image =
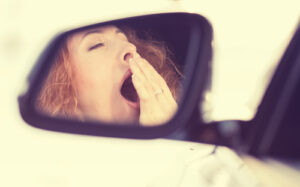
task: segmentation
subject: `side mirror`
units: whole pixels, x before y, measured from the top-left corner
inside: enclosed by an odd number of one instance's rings
[[[71,133],[115,137],[148,139],[168,136],[177,129],[184,127],[193,113],[202,114],[199,105],[202,101],[203,94],[210,82],[211,70],[210,64],[212,56],[212,28],[208,21],[200,15],[184,13],[168,13],[166,14],[155,14],[109,21],[81,27],[58,34],[49,44],[40,56],[28,79],[29,87],[25,94],[19,97],[20,112],[24,120],[32,126],[43,129]]]

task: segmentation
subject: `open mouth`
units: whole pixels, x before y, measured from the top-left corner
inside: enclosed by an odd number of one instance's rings
[[[122,84],[120,91],[122,96],[126,99],[129,104],[134,105],[136,108],[139,104],[139,98],[137,93],[132,82],[132,78],[131,76],[132,74],[129,70],[125,75],[124,79],[125,79]]]

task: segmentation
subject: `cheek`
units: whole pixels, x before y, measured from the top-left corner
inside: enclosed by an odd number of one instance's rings
[[[75,82],[78,87],[89,88],[94,89],[98,87],[104,86],[103,83],[105,83],[105,77],[107,76],[105,71],[102,71],[102,69],[98,69],[85,67],[86,68],[76,68],[76,69],[73,74]]]
[[[78,62],[74,63],[73,68],[73,75],[76,83],[78,87],[89,88],[93,89],[102,88],[108,88],[109,85],[107,84],[111,78],[113,74],[112,70],[114,69],[111,65],[110,67],[109,59],[102,57],[100,61],[99,59],[101,58],[84,58],[87,60],[81,60]]]

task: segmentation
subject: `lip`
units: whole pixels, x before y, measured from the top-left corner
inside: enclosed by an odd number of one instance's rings
[[[124,95],[120,94],[124,101],[130,106],[136,109],[139,109],[140,107],[139,100],[136,102],[134,102],[130,101],[123,97],[123,96]],[[120,93],[121,93],[121,89],[124,82],[128,77],[132,75],[132,73],[130,69],[128,69],[125,73],[120,83],[119,89]]]
[[[130,69],[128,69],[125,73],[122,79],[121,80],[119,88],[120,92],[122,87],[122,86],[124,82],[128,77],[132,75],[132,73]]]
[[[139,101],[137,102],[132,102],[126,99],[122,96],[123,100],[130,106],[136,109],[139,109],[140,107]]]

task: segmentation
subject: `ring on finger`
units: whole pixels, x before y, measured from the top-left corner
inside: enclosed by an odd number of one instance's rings
[[[163,89],[158,89],[160,90],[156,90],[154,94],[155,94],[155,96],[159,95],[164,93]]]

